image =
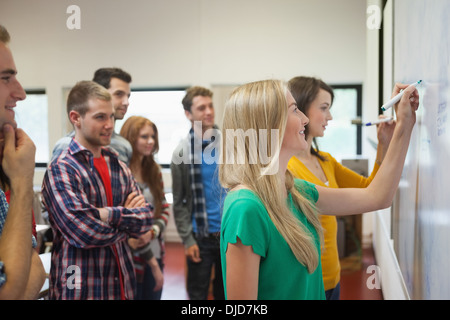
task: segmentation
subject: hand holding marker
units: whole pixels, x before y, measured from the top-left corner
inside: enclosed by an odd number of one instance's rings
[[[406,90],[403,90],[393,98],[384,104],[381,108],[384,111],[388,110],[390,108],[398,102],[402,97],[405,91]],[[421,80],[418,81],[410,85],[411,86],[416,86],[418,85],[423,81]]]
[[[363,123],[361,119],[356,119],[352,120],[352,124],[368,126],[370,126],[385,122],[388,122],[394,119],[391,117],[387,117],[389,118],[385,118],[365,123]],[[393,98],[384,104],[381,108],[384,112],[390,108],[398,102],[402,97],[405,91],[403,90]],[[421,84],[423,80],[420,80],[416,82],[409,86],[413,86],[417,87],[417,85]]]

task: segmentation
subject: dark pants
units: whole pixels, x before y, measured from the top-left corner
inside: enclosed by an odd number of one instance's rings
[[[340,300],[340,283],[338,283],[335,288],[328,290],[325,293],[327,301],[328,300]]]
[[[153,276],[150,266],[147,264],[145,264],[144,277],[142,283],[137,283],[137,288],[136,293],[135,300],[161,300],[162,290],[156,291],[153,290],[156,284],[156,282]],[[162,272],[163,270],[163,264],[161,259],[157,259],[157,260]]]
[[[215,274],[213,282],[213,295],[215,300],[224,300],[224,292],[220,254],[220,236],[215,234],[201,239],[197,239],[197,243],[200,253],[201,262],[195,263],[187,259],[187,265],[188,269],[187,278],[187,289],[190,300],[207,300],[211,276],[212,267],[214,266]]]

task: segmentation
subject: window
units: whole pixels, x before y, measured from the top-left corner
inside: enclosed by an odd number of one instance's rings
[[[136,115],[145,117],[152,121],[158,127],[159,143],[159,151],[156,155],[155,160],[164,167],[169,167],[173,152],[181,139],[186,137],[191,127],[191,125],[185,115],[181,101],[185,95],[185,88],[176,88],[174,89],[159,89],[133,90],[130,97],[128,110],[123,120],[117,120],[115,126],[115,130],[118,134],[124,122],[130,117]]]
[[[351,124],[351,120],[361,116],[362,104],[362,85],[333,85],[333,89],[335,97],[333,104],[330,110],[333,117],[333,121],[329,121],[328,126],[323,139],[319,138],[317,140],[320,150],[328,152],[338,159],[349,157],[354,157],[354,155],[361,155],[362,151],[361,134],[361,126]]]
[[[49,147],[48,124],[48,102],[45,90],[26,90],[27,96],[25,100],[17,102],[17,106],[15,109],[15,117],[18,127],[22,128],[30,137],[33,141],[36,147],[36,154],[35,161],[37,167],[46,167],[46,165],[49,160]]]

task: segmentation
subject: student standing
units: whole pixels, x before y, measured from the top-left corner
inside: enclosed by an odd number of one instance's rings
[[[212,99],[213,94],[209,89],[201,87],[193,87],[188,89],[182,101],[186,116],[191,123],[192,127],[187,137],[181,141],[173,153],[171,165],[173,197],[173,208],[175,221],[178,232],[185,246],[185,251],[187,259],[187,290],[191,300],[207,300],[212,268],[214,266],[213,294],[215,299],[223,299],[224,295],[221,269],[219,235],[221,222],[222,202],[224,195],[224,191],[219,184],[216,171],[218,154],[209,151],[217,145],[220,139],[217,134],[214,123],[214,109]]]
[[[226,297],[230,299],[325,299],[320,256],[323,236],[316,209],[323,214],[346,215],[361,213],[387,207],[392,202],[401,174],[415,120],[415,111],[418,106],[418,94],[415,88],[399,84],[395,86],[394,94],[405,88],[404,98],[396,105],[397,122],[390,146],[377,175],[367,188],[327,188],[301,180],[295,180],[287,168],[289,160],[301,150],[309,148],[303,132],[309,120],[298,108],[294,99],[284,83],[276,80],[266,80],[239,86],[231,95],[225,107],[223,126],[223,141],[222,154],[226,155],[219,169],[220,183],[229,190],[224,205],[221,235],[221,251]],[[240,136],[238,130],[258,134],[258,142],[253,146],[261,157],[263,150],[274,150],[268,163],[253,160],[248,148],[239,148],[232,135]],[[231,155],[243,154],[246,161],[242,164],[229,161]]]
[[[138,184],[140,189],[148,203],[152,203],[154,207],[154,223],[151,230],[146,235],[152,240],[147,244],[141,239],[129,238],[128,242],[134,251],[134,259],[137,276],[137,294],[135,299],[142,300],[161,300],[163,281],[164,251],[164,233],[169,217],[168,204],[165,197],[163,180],[160,167],[153,157],[159,149],[158,131],[156,125],[148,119],[140,116],[132,116],[126,120],[121,129],[120,135],[129,141],[133,149],[133,153],[130,162],[130,169]]]
[[[123,119],[128,109],[130,93],[131,92],[130,85],[132,79],[130,74],[119,68],[99,68],[94,74],[93,81],[105,87],[111,95],[112,101],[114,108],[114,120],[119,120]],[[110,145],[119,155],[119,159],[128,165],[132,154],[132,148],[128,141],[114,131],[113,132]],[[56,142],[52,155],[52,160],[56,158],[63,150],[68,148],[70,142],[75,134],[75,130],[70,133]]]
[[[44,203],[49,213],[49,218],[54,234],[49,294],[49,299],[133,299],[135,291],[135,275],[131,252],[127,242],[127,236],[143,234],[151,229],[152,219],[151,209],[141,194],[136,182],[127,166],[119,160],[116,151],[104,147],[109,145],[114,127],[114,110],[109,92],[103,87],[93,81],[82,81],[73,87],[68,97],[67,106],[69,118],[75,129],[75,135],[67,149],[51,162],[44,177],[42,192]]]
[[[2,182],[6,180],[10,193],[10,203],[7,202],[4,190],[0,189],[0,300],[7,299],[35,299],[39,292],[45,280],[45,272],[37,251],[32,248],[36,246],[36,241],[32,235],[32,212],[35,147],[32,141],[23,130],[17,128],[13,110],[17,101],[24,100],[26,96],[25,92],[16,77],[17,71],[11,51],[9,47],[10,35],[6,29],[0,24],[0,160],[0,169]],[[6,186],[2,183],[2,187]]]
[[[330,110],[334,97],[333,89],[320,79],[309,77],[295,77],[289,81],[289,88],[299,109],[309,118],[309,122],[305,129],[305,137],[309,147],[302,150],[289,161],[288,168],[295,177],[326,187],[337,188],[365,188],[371,183],[383,160],[391,140],[395,124],[391,123],[383,123],[378,126],[378,142],[376,161],[370,177],[366,178],[343,166],[328,153],[320,151],[316,142],[316,137],[323,137],[328,123],[332,118]],[[337,221],[335,216],[327,215],[320,215],[320,221],[324,231],[324,246],[321,260],[323,272],[324,284],[327,299],[339,299],[340,293],[340,265],[337,244]]]

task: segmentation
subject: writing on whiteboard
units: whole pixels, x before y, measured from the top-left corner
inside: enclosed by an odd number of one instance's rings
[[[439,136],[443,135],[446,131],[447,113],[447,103],[445,102],[440,104],[439,104],[438,108],[437,119],[437,135]]]

